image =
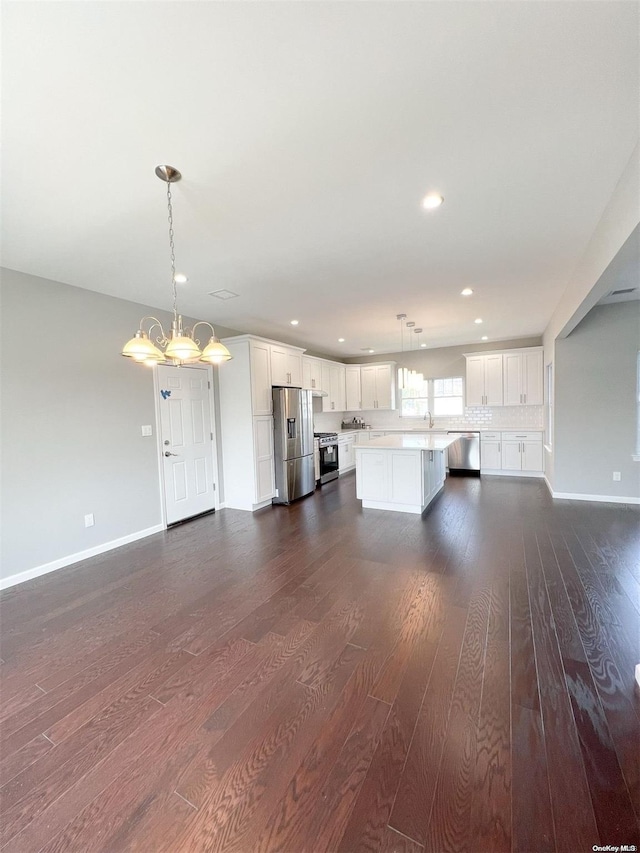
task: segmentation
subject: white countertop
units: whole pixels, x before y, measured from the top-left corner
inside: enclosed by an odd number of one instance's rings
[[[372,449],[415,450],[430,450],[443,451],[458,440],[458,436],[454,435],[412,434],[403,433],[399,434],[389,435],[374,439],[363,445],[355,445],[356,452]]]
[[[346,435],[354,433],[367,432],[379,432],[403,434],[409,433],[420,434],[443,434],[452,430],[445,428],[435,428],[407,427],[403,428],[389,427],[372,427],[365,430],[358,429],[350,430],[348,429],[338,430],[338,435]],[[516,431],[527,432],[543,432],[543,428],[539,427],[505,426],[499,427],[483,427],[457,428],[452,431],[459,432],[512,432]]]

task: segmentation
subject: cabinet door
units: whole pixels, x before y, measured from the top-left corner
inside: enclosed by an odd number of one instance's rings
[[[523,403],[526,405],[543,405],[543,353],[539,351],[532,353],[527,353],[523,354]]]
[[[272,417],[256,417],[254,421],[254,448],[255,470],[255,503],[259,503],[272,498],[275,490],[273,450],[273,437],[272,433],[273,421]]]
[[[357,498],[362,500],[383,501],[387,499],[388,461],[387,451],[363,450],[360,454],[359,464],[356,468],[356,492]]]
[[[298,388],[302,387],[302,357],[300,353],[289,351],[286,356],[287,384]]]
[[[485,406],[496,406],[503,405],[503,358],[502,354],[485,356]]]
[[[320,361],[311,361],[311,386],[312,390],[322,390],[322,369]]]
[[[435,474],[434,457],[436,455],[427,451],[422,451],[422,467],[423,489],[423,494],[422,503],[427,504],[435,490],[436,472]]]
[[[465,391],[466,407],[478,407],[484,405],[484,356],[473,356],[466,359],[466,376]]]
[[[339,443],[338,447],[339,469],[340,472],[345,472],[352,469],[355,463],[355,453],[354,449],[355,441],[352,437],[344,441]]]
[[[345,368],[346,402],[346,411],[361,411],[360,370],[360,365],[352,365]]]
[[[481,443],[481,470],[498,470],[502,468],[501,459],[501,442],[497,440],[483,440]]]
[[[273,385],[281,386],[288,385],[287,376],[288,369],[287,362],[287,353],[286,349],[271,345],[270,349],[271,353],[271,377]]]
[[[517,441],[508,440],[502,442],[502,470],[521,470],[521,442]]]
[[[331,388],[331,369],[329,364],[321,363],[321,387],[324,392],[326,392],[327,396],[322,398],[322,411],[327,412],[332,411]]]
[[[508,406],[523,405],[522,372],[523,361],[521,353],[505,353],[503,357],[503,377],[504,405]]]
[[[314,389],[312,374],[312,367],[313,363],[309,358],[302,357],[302,388],[312,390]]]
[[[361,367],[361,402],[362,410],[369,411],[376,408],[376,366]]]
[[[331,367],[331,397],[335,407],[334,411],[346,412],[345,374],[345,368],[337,365]]]
[[[543,447],[541,441],[522,441],[522,470],[527,471],[543,471]]]
[[[377,409],[395,409],[395,402],[393,393],[394,387],[391,365],[387,364],[383,364],[375,366],[375,397]]]
[[[255,416],[272,414],[272,383],[270,366],[271,360],[269,345],[251,341],[250,347],[252,407],[254,417]]]
[[[422,451],[388,451],[390,469],[389,476],[389,495],[387,499],[392,503],[411,504],[421,504],[423,500],[422,461]]]

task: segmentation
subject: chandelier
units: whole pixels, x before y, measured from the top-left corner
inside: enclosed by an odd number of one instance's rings
[[[424,382],[424,375],[415,371],[401,366],[398,370],[398,388],[402,391],[420,391]],[[413,329],[416,334],[422,334],[422,329],[415,329],[415,322],[411,321],[406,321],[406,313],[396,315],[396,319],[400,322],[401,353],[404,353],[404,327],[408,330]],[[409,350],[412,346],[409,342]]]
[[[167,195],[170,259],[171,263],[171,283],[173,299],[173,318],[170,333],[166,334],[161,323],[156,317],[150,316],[143,317],[133,338],[126,343],[120,354],[143,364],[171,363],[178,365],[199,362],[217,364],[230,360],[232,356],[226,347],[216,337],[214,328],[209,322],[197,321],[192,328],[183,328],[183,319],[177,309],[177,296],[171,184],[181,179],[181,173],[173,167],[166,165],[158,165],[154,173],[167,184]],[[211,331],[211,337],[202,351],[200,341],[194,336],[198,326],[207,326]]]

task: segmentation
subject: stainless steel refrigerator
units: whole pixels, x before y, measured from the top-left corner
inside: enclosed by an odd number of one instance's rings
[[[273,400],[275,458],[275,483],[278,496],[273,499],[273,503],[287,504],[310,493],[315,490],[313,429],[312,394],[311,390],[277,387],[272,388]]]

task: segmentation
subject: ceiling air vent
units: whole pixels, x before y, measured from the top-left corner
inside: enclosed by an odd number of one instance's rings
[[[617,296],[636,292],[639,289],[635,287],[631,287],[629,288],[625,288],[612,291],[609,295],[612,296]]]
[[[210,297],[211,296],[222,300],[226,300],[238,297],[238,294],[225,289],[209,292]]]

